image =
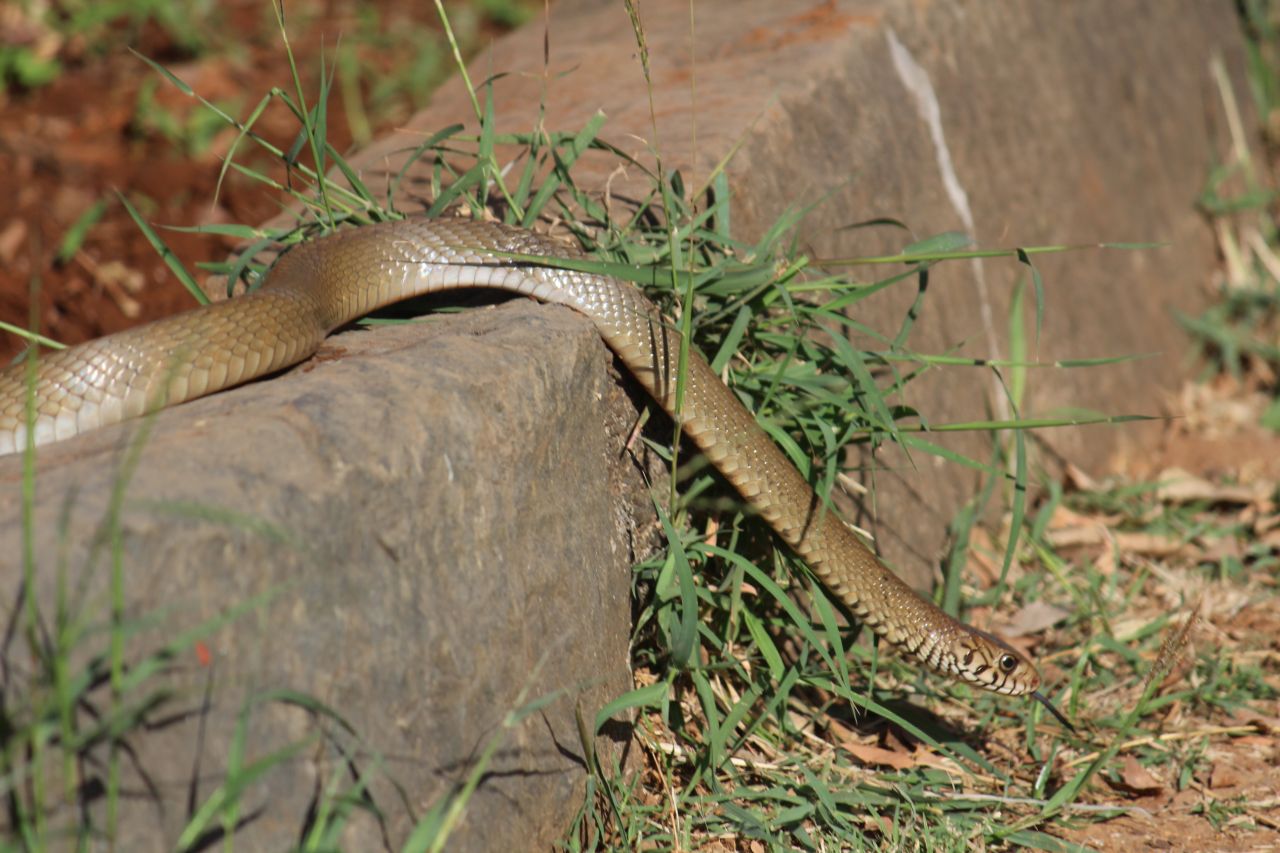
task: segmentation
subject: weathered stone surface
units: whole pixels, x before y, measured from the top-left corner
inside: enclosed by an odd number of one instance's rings
[[[250,819],[238,849],[283,849],[297,840],[313,797],[327,785],[354,786],[351,770],[369,774],[372,797],[386,817],[386,832],[396,845],[432,802],[464,778],[492,735],[502,744],[454,842],[462,849],[546,849],[579,803],[584,771],[573,705],[591,719],[600,706],[628,688],[629,568],[633,559],[627,529],[610,510],[637,481],[620,449],[636,412],[608,373],[604,347],[591,327],[569,311],[520,302],[415,326],[339,334],[304,369],[162,413],[126,493],[122,520],[128,616],[158,620],[134,642],[134,652],[154,651],[197,624],[274,588],[274,598],[209,636],[210,666],[189,652],[165,681],[179,696],[154,717],[189,713],[130,739],[129,792],[119,850],[172,850],[194,778],[198,805],[221,779],[238,713],[247,696],[283,688],[309,693],[345,717],[359,738],[324,724],[354,755],[347,769],[331,745],[312,744],[253,789],[240,815]],[[85,566],[133,425],[105,430],[41,453],[35,521],[40,598],[51,611],[58,563],[64,556],[92,624],[106,622],[107,554]],[[17,603],[21,576],[20,457],[0,457],[0,550],[7,601]],[[253,761],[317,730],[316,722],[297,708],[268,704],[254,709],[245,756]],[[556,689],[566,694],[503,735],[503,715]],[[348,849],[380,849],[382,830],[366,817],[356,821]],[[64,537],[57,520],[66,507],[72,514]]]
[[[974,3],[873,0],[791,3],[757,0],[696,3],[695,39],[684,0],[654,0],[639,7],[651,58],[657,137],[629,20],[621,4],[583,0],[551,8],[550,64],[544,69],[542,27],[530,26],[473,60],[477,78],[508,71],[493,86],[500,131],[528,131],[545,105],[545,128],[579,128],[599,109],[609,117],[601,135],[644,163],[656,138],[666,168],[682,170],[687,186],[697,187],[735,145],[741,146],[727,168],[735,194],[735,230],[750,241],[786,210],[830,195],[800,226],[801,244],[821,258],[892,254],[913,240],[895,229],[839,229],[883,215],[901,219],[919,236],[966,230],[985,246],[1158,240],[1166,246],[1146,252],[1090,251],[1035,258],[1047,285],[1045,324],[1035,354],[1042,359],[1157,353],[1157,357],[1109,368],[1032,373],[1024,412],[1045,413],[1068,405],[1113,413],[1161,413],[1164,393],[1183,376],[1185,341],[1172,312],[1195,310],[1213,257],[1211,236],[1192,207],[1213,157],[1210,123],[1216,107],[1207,64],[1216,53],[1238,70],[1242,47],[1229,0],[1095,0]],[[974,471],[889,451],[875,461],[875,516],[857,519],[873,530],[890,561],[917,585],[928,585],[948,521],[978,487]],[[1026,268],[1005,260],[940,266],[908,345],[918,351],[1007,357],[1008,299]],[[950,368],[915,382],[906,399],[935,423],[981,420],[1007,410],[994,378],[978,371]],[[409,149],[428,133],[475,115],[468,94],[456,83],[439,92],[431,107],[354,159],[370,187],[401,168]],[[1050,450],[1085,466],[1098,465],[1122,443],[1141,445],[1157,427],[1130,426],[1041,432]],[[587,156],[576,171],[580,185],[638,197],[646,184],[637,170],[618,176],[615,160]],[[858,320],[891,336],[915,294],[912,284],[857,304]],[[980,459],[990,459],[990,437],[948,435],[935,440]],[[880,267],[854,270],[867,281],[888,273]],[[429,165],[409,173],[425,187]]]

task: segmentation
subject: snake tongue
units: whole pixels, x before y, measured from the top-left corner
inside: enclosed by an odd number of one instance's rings
[[[1073,733],[1077,730],[1068,720],[1043,694],[1038,691],[1034,691],[1029,695],[1034,699],[1041,703],[1060,723]]]

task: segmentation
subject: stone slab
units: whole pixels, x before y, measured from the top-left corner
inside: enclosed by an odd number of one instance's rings
[[[284,689],[310,694],[343,716],[352,731],[293,706],[267,702],[252,711],[245,763],[323,730],[333,739],[312,744],[248,792],[238,849],[284,849],[296,841],[317,793],[329,784],[349,789],[364,772],[384,826],[364,815],[353,821],[346,849],[380,850],[385,836],[396,849],[434,800],[462,782],[491,737],[501,736],[500,748],[449,849],[547,849],[580,803],[585,776],[574,705],[591,720],[599,707],[629,688],[630,578],[634,534],[622,512],[600,511],[647,495],[622,447],[637,413],[608,371],[607,351],[590,325],[571,312],[521,301],[409,326],[338,334],[302,369],[161,413],[123,498],[122,531],[127,617],[152,622],[132,643],[130,661],[158,649],[191,627],[274,589],[271,599],[206,637],[207,662],[188,649],[163,680],[175,697],[151,715],[154,726],[130,740],[119,850],[169,850],[189,816],[188,797],[201,804],[222,778],[238,713],[247,697]],[[40,598],[51,611],[61,561],[88,625],[107,622],[108,551],[93,552],[135,423],[103,430],[40,452],[34,524]],[[11,613],[21,590],[21,457],[0,457],[0,581]],[[556,690],[564,694],[504,734],[503,715]],[[93,694],[100,712],[107,708],[106,686]],[[27,660],[11,645],[6,660]]]
[[[473,80],[499,75],[492,90],[499,131],[576,130],[600,109],[609,118],[600,135],[650,166],[654,146],[690,187],[700,186],[728,153],[736,235],[752,241],[786,210],[825,199],[799,227],[800,244],[819,259],[892,254],[917,238],[948,231],[967,231],[982,247],[1153,241],[1164,247],[1148,251],[1086,251],[1035,258],[1046,283],[1045,324],[1034,353],[1041,360],[1155,353],[1155,357],[1107,368],[1032,372],[1024,412],[1044,415],[1070,406],[1114,414],[1163,414],[1168,393],[1187,374],[1186,341],[1173,316],[1199,308],[1215,255],[1211,234],[1192,206],[1214,161],[1220,109],[1209,75],[1210,58],[1222,56],[1243,94],[1240,35],[1230,0],[1012,0],[996,3],[884,0],[779,3],[774,0],[650,0],[639,7],[652,67],[652,88],[643,79],[630,23],[621,3],[576,0],[551,6],[547,63],[542,24],[530,24],[471,61]],[[918,587],[927,587],[936,571],[947,524],[980,487],[974,471],[890,450],[861,463],[878,496],[856,519],[874,532],[889,561]],[[921,352],[1007,358],[1010,295],[1027,270],[1010,260],[939,266],[908,345]],[[906,399],[934,423],[982,420],[1011,411],[993,375],[970,369],[937,370],[913,385]],[[372,188],[400,170],[409,150],[427,135],[459,120],[476,129],[470,96],[456,80],[399,131],[377,141],[352,161]],[[1160,426],[1047,430],[1037,435],[1042,462],[1062,458],[1097,469],[1118,449],[1143,446]],[[575,172],[579,186],[639,198],[648,186],[638,170],[618,174],[612,157],[585,157]],[[890,336],[896,332],[916,289],[910,284],[857,305],[857,320]],[[947,435],[936,441],[987,462],[992,442],[986,435]],[[411,168],[401,203],[410,210],[430,181],[430,163]],[[890,228],[846,230],[848,225],[887,215],[909,224],[915,237]],[[869,282],[896,269],[860,267],[852,273]]]

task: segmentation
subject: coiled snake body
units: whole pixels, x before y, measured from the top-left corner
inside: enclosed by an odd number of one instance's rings
[[[602,337],[659,404],[673,413],[679,336],[636,289],[613,278],[511,260],[512,254],[570,258],[579,253],[533,232],[471,220],[411,219],[342,231],[291,250],[278,260],[263,287],[250,295],[201,308],[39,358],[35,390],[35,443],[42,444],[215,392],[297,363],[312,354],[329,332],[379,307],[414,295],[455,288],[497,288],[572,307],[592,320]],[[1037,691],[1041,680],[1032,662],[999,639],[954,619],[918,595],[881,563],[860,539],[820,499],[703,359],[691,352],[681,410],[683,430],[791,548],[801,556],[830,591],[877,634],[929,668],[1005,695],[1031,695],[1053,708]],[[0,454],[23,450],[26,440],[26,369],[21,363],[0,371]]]

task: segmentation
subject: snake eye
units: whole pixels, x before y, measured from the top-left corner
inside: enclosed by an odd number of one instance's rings
[[[1002,654],[997,662],[1000,670],[1005,673],[1011,673],[1016,669],[1018,662],[1016,658],[1011,654]]]

